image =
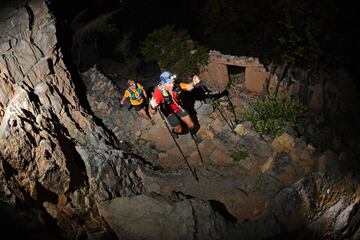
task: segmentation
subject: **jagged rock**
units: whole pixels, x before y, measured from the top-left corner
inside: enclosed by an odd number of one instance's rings
[[[203,201],[193,200],[185,200],[170,204],[163,200],[151,198],[145,195],[138,195],[138,196],[122,198],[117,198],[101,203],[100,210],[107,221],[120,238],[129,239],[223,239],[226,231],[226,223],[223,218],[210,207],[209,203]]]
[[[234,130],[238,135],[243,136],[250,132],[251,130],[252,124],[249,122],[243,122],[245,123],[238,124],[235,128]]]
[[[265,173],[275,178],[281,182],[285,185],[290,185],[292,184],[303,175],[303,170],[298,166],[296,162],[292,160],[290,156],[285,152],[279,152],[273,159],[269,168]]]
[[[298,134],[297,133],[291,126],[287,125],[286,125],[283,131],[285,133],[293,137],[297,137]]]
[[[239,139],[238,145],[239,144],[241,149],[246,149],[246,151],[255,155],[262,157],[268,157],[272,154],[272,150],[268,143],[261,139],[260,135],[253,131],[251,131],[246,135]]]
[[[0,25],[0,113],[0,157],[2,169],[1,178],[3,186],[0,192],[1,201],[20,202],[31,201],[34,209],[41,216],[45,215],[41,205],[53,217],[65,238],[70,239],[109,231],[106,225],[98,214],[96,207],[97,201],[111,197],[135,193],[141,191],[141,186],[135,177],[129,178],[130,172],[136,169],[136,160],[132,160],[133,166],[129,161],[125,161],[121,151],[115,150],[115,140],[106,129],[96,123],[93,117],[81,105],[75,89],[74,82],[63,60],[62,50],[56,36],[55,20],[50,14],[46,3],[40,0],[36,0],[29,3],[28,7],[1,14]],[[84,220],[80,220],[85,216],[91,216]],[[62,204],[56,205],[60,198]],[[46,222],[43,217],[39,217],[41,221]],[[72,205],[71,211],[67,205]]]
[[[230,230],[231,232],[231,236],[235,236],[240,237],[246,239],[255,239],[253,240],[261,239],[265,239],[269,238],[273,236],[277,236],[282,232],[281,227],[278,221],[274,215],[267,212],[266,212],[253,221],[246,221],[242,223],[237,224],[235,228]]]
[[[74,80],[64,61],[63,51],[57,37],[55,22],[44,1],[37,0],[29,3],[26,9],[10,10],[0,16],[0,204],[5,202],[14,207],[23,206],[30,209],[26,216],[48,225],[48,229],[58,228],[64,239],[88,238],[93,239],[106,239],[117,238],[111,234],[116,233],[118,238],[133,239],[141,238],[158,239],[163,236],[176,239],[253,239],[276,238],[290,239],[287,234],[296,234],[305,229],[313,230],[315,236],[352,238],[359,236],[360,211],[358,202],[359,190],[354,189],[358,182],[341,172],[337,155],[329,152],[317,155],[315,149],[301,141],[289,130],[270,144],[271,138],[261,136],[249,127],[240,128],[240,135],[233,134],[219,114],[211,105],[197,103],[200,127],[199,134],[204,138],[201,144],[195,146],[189,134],[180,136],[178,141],[183,148],[190,167],[186,163],[172,140],[159,115],[153,115],[156,126],[151,126],[133,111],[118,107],[117,101],[125,86],[118,87],[95,67],[82,74],[87,91],[87,99],[80,99],[82,95],[74,89],[81,79]],[[236,95],[240,106],[248,106],[253,99],[239,89]],[[233,152],[246,152],[249,156],[242,162],[234,162],[229,155]],[[258,65],[257,59],[227,57],[223,59]],[[233,120],[233,113],[222,107],[227,118]],[[141,140],[134,137],[137,130],[141,133]],[[129,152],[141,154],[143,161]],[[173,193],[179,196],[172,199],[166,198]],[[205,161],[200,161],[197,146]],[[151,164],[161,167],[155,169]]]
[[[207,115],[211,114],[214,110],[214,107],[210,104],[198,104],[199,101],[196,101],[195,104],[194,109],[195,107],[195,109],[199,115]]]
[[[136,159],[129,159],[129,165],[125,161],[126,157],[122,151],[118,150],[113,150],[110,152],[105,152],[99,149],[79,146],[75,146],[77,151],[83,160],[85,164],[89,185],[93,194],[94,194],[98,201],[108,200],[120,196],[130,196],[141,191],[141,186],[137,184],[138,180],[133,173],[137,168],[137,164]],[[132,178],[128,178],[131,174]]]
[[[319,171],[324,173],[328,173],[332,172],[332,173],[336,172],[337,169],[339,169],[338,157],[337,156],[335,153],[329,150],[329,151],[324,152],[319,158],[318,161],[318,165]]]
[[[302,203],[302,199],[297,190],[293,188],[285,188],[277,194],[274,200],[274,205],[270,206],[273,212],[278,220],[281,227],[284,232],[289,232],[302,227],[306,223],[305,218],[303,214]]]
[[[289,153],[290,153],[293,148],[295,144],[295,138],[287,133],[284,133],[272,141],[272,146],[275,152],[285,151]]]
[[[360,213],[356,213],[359,211],[359,201],[355,201],[355,202],[346,207],[338,216],[336,219],[336,221],[334,227],[334,231],[337,232],[344,232],[346,227],[350,224],[350,221],[352,217]],[[359,224],[360,222],[359,223],[360,217],[357,224]]]

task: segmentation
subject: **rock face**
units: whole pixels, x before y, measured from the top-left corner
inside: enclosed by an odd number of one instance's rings
[[[82,107],[75,91],[75,84],[77,80],[73,79],[63,60],[62,50],[57,40],[55,21],[50,14],[44,1],[34,1],[24,8],[1,13],[0,29],[0,161],[1,200],[12,205],[19,202],[27,202],[40,213],[56,220],[57,225],[66,239],[99,234],[103,232],[106,236],[106,226],[97,211],[97,202],[121,196],[130,196],[141,191],[141,184],[134,173],[138,164],[138,160],[115,148],[116,140],[102,127],[97,124],[92,116]]]
[[[188,199],[177,201],[170,204],[166,201],[149,197],[144,195],[127,198],[116,198],[108,202],[104,202],[100,208],[102,214],[110,225],[121,239],[213,239],[223,239],[225,235],[226,223],[224,218],[213,210],[208,202]]]

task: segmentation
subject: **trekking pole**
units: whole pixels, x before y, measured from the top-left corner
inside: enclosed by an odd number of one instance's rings
[[[190,130],[190,134],[192,138],[193,139],[196,146],[197,151],[200,158],[202,164],[204,164],[204,161],[201,154],[197,141],[196,141],[194,136],[193,133],[192,134]],[[182,112],[185,112],[184,108],[182,108],[180,104],[179,104],[175,101],[173,101],[179,108]],[[182,105],[182,101],[180,98],[180,102]]]
[[[235,110],[234,111],[234,106],[231,100],[230,99],[230,98],[227,94],[227,98],[230,105],[231,111],[232,112],[234,116],[234,121],[236,125],[238,122],[237,116]]]
[[[223,114],[222,112],[214,101],[209,94],[209,93],[204,87],[201,83],[200,86],[203,90],[205,93],[205,95],[209,96],[209,98],[213,105],[219,112],[222,117],[229,127],[230,127],[231,131],[234,131],[234,128],[229,122]]]
[[[166,126],[166,127],[175,143],[180,152],[188,167],[194,177],[197,182],[199,182],[199,180],[197,176],[195,171],[192,168],[189,163],[180,147],[175,138],[171,132],[171,130],[166,121],[166,119],[165,117],[161,111],[159,107],[157,107],[157,109],[162,119]]]
[[[204,164],[204,161],[201,154],[198,144],[193,134],[191,132],[190,134],[195,143],[198,154],[200,158],[202,164]]]

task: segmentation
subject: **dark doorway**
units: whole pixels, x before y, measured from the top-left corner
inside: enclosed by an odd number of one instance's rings
[[[245,67],[235,66],[227,65],[227,68],[229,77],[228,88],[233,84],[240,83],[244,82],[245,76]]]

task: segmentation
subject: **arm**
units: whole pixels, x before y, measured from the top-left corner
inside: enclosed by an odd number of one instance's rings
[[[128,95],[126,91],[125,90],[124,96],[119,100],[119,104],[122,106],[124,103],[126,99],[127,97],[128,99]]]
[[[156,87],[153,93],[153,95],[150,101],[151,111],[152,114],[156,113],[156,109],[161,103],[163,99],[163,97],[161,91]]]
[[[157,109],[152,107],[152,105],[149,109],[149,112],[152,114],[156,114],[157,113]]]
[[[157,112],[156,108],[159,106],[156,99],[153,97],[152,97],[150,101],[150,106],[149,111],[151,114],[155,114]]]
[[[196,74],[195,76],[194,74],[192,83],[181,83],[179,84],[181,89],[188,91],[192,91],[200,82],[201,81],[199,77]]]
[[[140,83],[137,83],[137,85],[142,91],[142,93],[145,99],[149,98],[148,97],[145,89]]]
[[[142,91],[143,89],[143,94],[145,99],[148,99],[147,94],[145,89],[143,87]]]

